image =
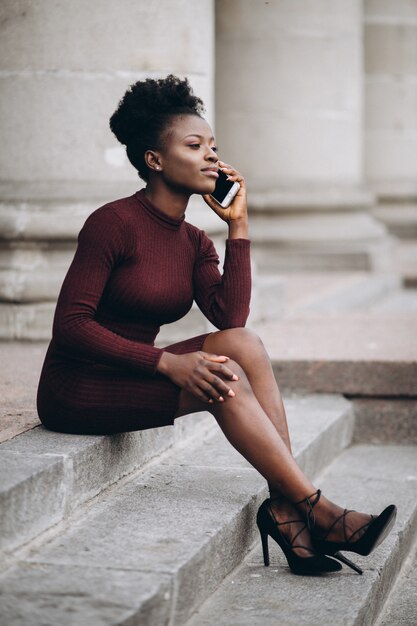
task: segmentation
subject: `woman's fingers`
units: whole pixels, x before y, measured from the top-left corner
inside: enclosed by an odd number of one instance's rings
[[[213,371],[217,371],[223,375],[223,376],[232,380],[238,380],[238,376],[228,367],[224,363],[229,360],[229,357],[217,355],[211,355],[207,353],[203,353],[203,357],[208,361],[214,364],[209,366],[209,369]]]
[[[230,358],[224,355],[219,355],[207,353],[202,351],[201,353],[203,357],[207,360],[215,362],[224,362],[226,361]]]
[[[176,384],[180,387],[186,389],[200,400],[206,402],[218,401],[223,402],[227,397],[232,398],[235,394],[228,381],[236,381],[240,378],[226,364],[230,359],[225,355],[220,355],[199,351],[199,352],[175,355],[165,351],[161,357],[158,371],[166,375]]]
[[[239,172],[234,168],[230,165],[222,162],[220,160],[219,164],[220,168],[224,173],[228,175],[228,179],[236,182],[242,182],[244,179],[241,173]]]

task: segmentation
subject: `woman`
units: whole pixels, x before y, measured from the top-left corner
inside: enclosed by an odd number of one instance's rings
[[[267,540],[270,535],[281,547],[294,573],[314,574],[340,570],[340,562],[328,557],[341,549],[367,554],[385,537],[394,522],[395,508],[392,504],[378,517],[342,509],[325,498],[302,472],[292,456],[285,412],[267,353],[258,337],[243,328],[249,312],[250,288],[250,264],[245,181],[238,171],[218,159],[214,138],[208,123],[201,117],[203,102],[193,95],[188,82],[170,75],[166,79],[137,82],[128,90],[110,121],[112,131],[126,147],[128,157],[147,186],[132,196],[106,204],[90,215],[80,233],[77,251],[59,294],[53,329],[53,337],[46,356],[38,391],[38,414],[45,427],[62,432],[103,434],[171,425],[178,416],[207,410],[212,413],[231,444],[267,479],[271,496],[259,508],[257,520],[262,540],[265,564],[269,564]],[[206,234],[183,220],[190,195],[200,194],[211,209],[229,226],[223,275],[219,274],[217,253]],[[161,324],[177,321],[188,312],[194,300],[218,330],[160,349],[153,345]],[[223,210],[211,197],[220,168],[241,187],[230,207]]]

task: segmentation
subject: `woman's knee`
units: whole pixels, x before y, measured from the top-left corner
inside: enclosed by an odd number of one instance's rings
[[[238,380],[236,381],[227,380],[227,384],[236,392],[237,390],[241,390],[247,393],[252,393],[252,388],[249,381],[248,377],[244,369],[240,363],[233,359],[229,358],[226,364],[231,371],[238,376]]]
[[[239,360],[238,354],[246,354],[250,351],[262,352],[266,354],[265,348],[263,343],[259,336],[252,330],[245,328],[233,328],[215,332],[208,336],[205,343],[208,351],[216,352],[220,354],[224,354],[233,358]]]

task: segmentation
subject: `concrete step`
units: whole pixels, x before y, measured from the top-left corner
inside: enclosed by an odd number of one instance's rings
[[[360,576],[345,566],[341,572],[322,577],[300,577],[292,574],[280,549],[270,540],[271,567],[264,568],[259,540],[240,566],[227,577],[219,588],[187,623],[187,626],[220,626],[233,624],[243,626],[284,624],[288,626],[340,626],[369,626],[373,624],[417,533],[417,504],[415,496],[417,488],[417,448],[409,446],[380,446],[358,445],[345,450],[315,481],[330,498],[350,508],[379,512],[392,501],[398,505],[398,515],[395,527],[384,543],[366,558],[352,554],[352,559],[366,571]],[[412,621],[403,623],[416,624],[417,613],[414,605]],[[401,623],[395,614],[394,620],[386,622],[386,626]]]
[[[259,324],[256,328],[268,349],[277,379],[282,388],[296,389],[310,392],[341,393],[353,396],[400,397],[417,397],[417,317],[408,315],[371,315],[367,313],[352,313],[348,314],[328,315],[318,314],[281,320]]]
[[[375,626],[414,626],[417,622],[417,541],[415,541],[414,547],[404,561],[400,573],[379,617],[375,623]]]
[[[136,432],[123,433],[111,436],[98,436],[76,435],[52,432],[40,425],[0,445],[0,549],[8,553],[64,519],[75,509],[126,475],[139,468],[168,449],[193,439],[205,437],[214,427],[213,419],[209,414],[201,413],[188,420],[180,418],[175,426]]]
[[[400,277],[394,274],[387,274],[372,272],[361,272],[319,272],[301,273],[297,272],[273,275],[262,274],[257,277],[256,286],[262,308],[262,316],[257,316],[262,320],[267,320],[305,315],[312,313],[322,312],[326,315],[369,308],[390,294],[400,292],[401,282]]]
[[[25,546],[6,555],[1,582],[2,618],[7,626],[29,626],[45,623],[75,626],[111,624],[183,625],[191,614],[216,588],[227,574],[241,561],[255,538],[254,517],[257,506],[265,494],[265,481],[234,450],[217,428],[215,434],[186,442],[114,484],[83,506],[77,508],[57,525]],[[316,474],[352,441],[353,419],[349,402],[341,396],[286,397],[290,428],[296,458],[305,471]],[[83,491],[95,475],[90,454],[81,454],[78,463],[63,462],[57,449],[54,457],[51,450],[40,455],[44,462],[62,460],[62,474],[74,472]],[[3,511],[9,511],[17,524],[22,516],[28,521],[32,503],[26,499],[31,491],[47,506],[47,490],[32,488],[15,491],[15,500],[9,496]],[[31,436],[48,434],[36,429],[26,434],[26,446],[18,443],[25,435],[14,438],[4,450],[6,461],[14,453],[22,462]]]

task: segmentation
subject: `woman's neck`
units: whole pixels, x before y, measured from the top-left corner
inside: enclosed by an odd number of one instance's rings
[[[158,209],[175,219],[179,219],[184,216],[189,200],[189,194],[185,194],[180,192],[176,192],[163,185],[148,182],[145,191],[146,196]]]

